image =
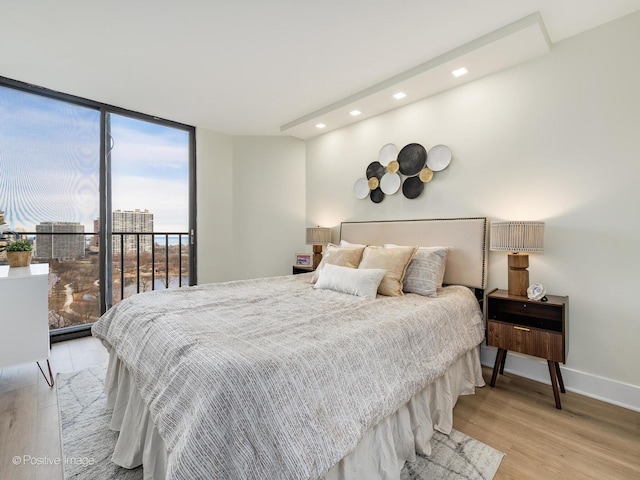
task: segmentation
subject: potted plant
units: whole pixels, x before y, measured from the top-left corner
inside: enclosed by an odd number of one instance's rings
[[[24,267],[29,265],[31,260],[32,248],[33,248],[31,242],[27,240],[20,239],[14,241],[8,242],[4,248],[6,252],[7,257],[10,267]]]

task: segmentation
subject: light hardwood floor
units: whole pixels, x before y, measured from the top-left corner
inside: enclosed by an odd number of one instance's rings
[[[631,411],[569,392],[562,395],[562,411],[555,408],[550,386],[507,374],[499,377],[495,388],[478,388],[476,395],[460,398],[454,412],[454,427],[459,430],[506,453],[495,479],[640,479],[640,413]],[[62,467],[58,465],[13,465],[13,458],[28,455],[38,461],[53,461],[61,456],[57,398],[55,389],[49,389],[34,363],[0,371],[0,480],[28,480],[62,479]],[[54,373],[76,371],[107,361],[107,352],[95,338],[84,338],[52,345],[51,360]],[[490,379],[490,369],[484,369],[485,382]]]
[[[61,461],[61,450],[57,396],[56,389],[48,387],[36,364],[30,363],[0,371],[0,480],[63,480],[62,465],[38,463]],[[108,361],[107,351],[97,339],[90,337],[52,344],[50,362],[54,374],[81,370]],[[15,466],[13,462],[14,457],[19,457],[21,463]]]
[[[477,388],[475,395],[460,397],[454,411],[454,428],[507,454],[494,479],[591,479],[606,480],[621,479],[640,480],[640,413],[619,407],[570,392],[561,395],[562,410],[556,410],[551,386],[506,373],[499,376],[494,389],[488,386]],[[491,376],[491,369],[483,368],[484,378],[488,385]]]

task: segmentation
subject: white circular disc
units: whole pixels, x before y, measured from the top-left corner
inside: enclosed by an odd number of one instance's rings
[[[445,145],[436,145],[429,150],[427,156],[427,167],[434,171],[439,171],[443,170],[450,164],[452,156],[451,150]]]
[[[368,183],[368,179],[364,178],[359,178],[355,183],[353,189],[355,196],[359,199],[363,199],[368,196],[370,191]]]
[[[398,148],[392,143],[388,143],[381,148],[379,152],[378,162],[383,166],[387,166],[391,160],[392,161],[397,160],[398,152]]]
[[[395,173],[389,173],[385,173],[380,181],[380,187],[383,193],[390,195],[395,194],[399,190],[401,183],[401,179],[399,174]]]

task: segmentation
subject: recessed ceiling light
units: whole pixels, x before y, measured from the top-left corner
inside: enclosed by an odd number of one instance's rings
[[[456,77],[459,77],[468,73],[468,71],[464,66],[453,71],[452,70],[452,74]]]
[[[326,127],[326,125],[322,123],[315,124],[316,128],[322,129]]]
[[[398,92],[394,94],[393,93],[393,97],[398,100],[402,99],[406,97],[406,94],[403,92]]]
[[[362,112],[356,109],[357,110],[353,110],[348,113],[353,116],[357,116],[361,114]]]

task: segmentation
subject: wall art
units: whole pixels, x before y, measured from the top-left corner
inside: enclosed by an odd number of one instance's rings
[[[400,150],[392,143],[386,143],[379,151],[378,160],[370,163],[366,168],[365,177],[357,179],[353,187],[354,195],[359,199],[369,198],[373,203],[379,203],[383,201],[386,195],[392,195],[401,190],[406,199],[417,199],[425,189],[425,185],[433,179],[434,173],[441,171],[448,167],[452,158],[451,150],[445,145],[436,145],[427,151],[423,145],[416,143],[409,143]]]

